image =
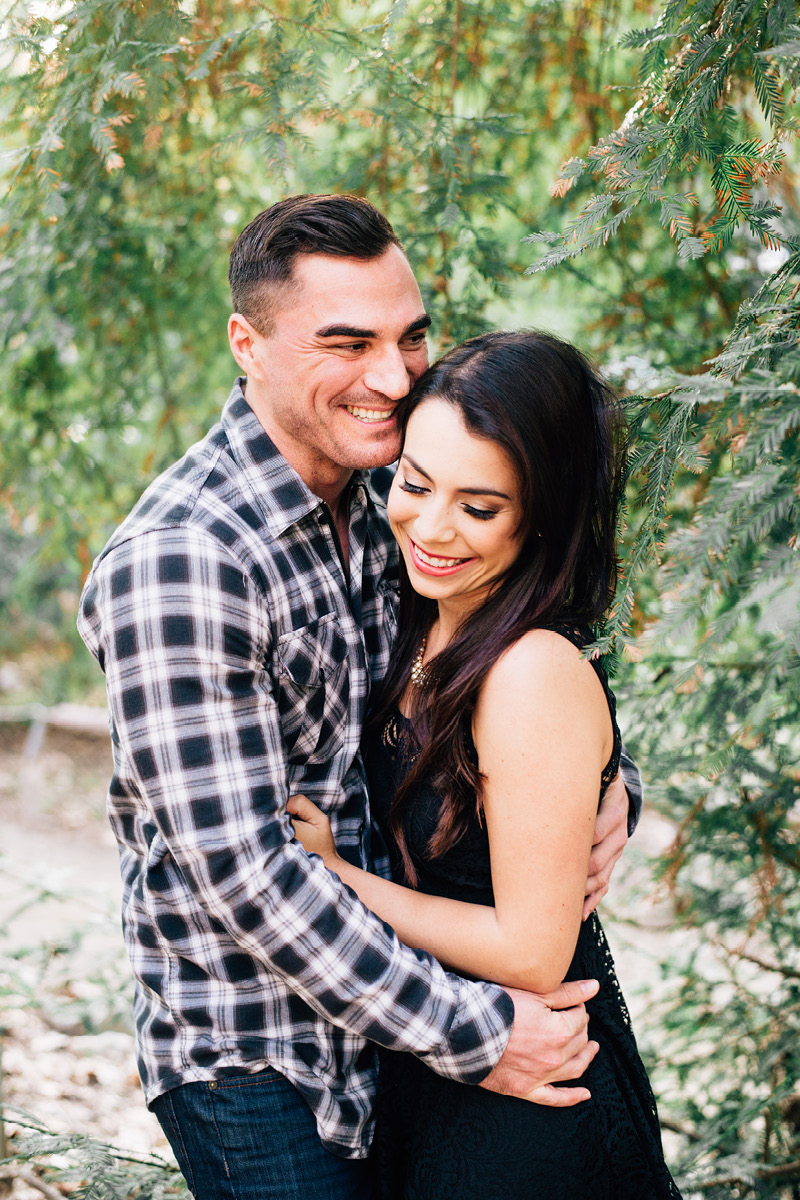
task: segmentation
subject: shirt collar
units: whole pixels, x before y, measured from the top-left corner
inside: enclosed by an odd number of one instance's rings
[[[222,412],[221,423],[237,465],[271,534],[277,537],[318,509],[324,502],[311,491],[299,475],[278,450],[261,425],[247,401],[244,392],[245,377],[238,377]],[[369,486],[369,471],[355,470],[349,485],[351,496],[361,488],[371,504],[380,506],[380,501]]]

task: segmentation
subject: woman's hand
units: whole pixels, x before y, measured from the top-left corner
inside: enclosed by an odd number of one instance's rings
[[[304,795],[300,794],[289,797],[286,810],[291,814],[296,838],[300,841],[306,851],[321,856],[326,867],[333,870],[339,861],[329,819],[319,808]]]

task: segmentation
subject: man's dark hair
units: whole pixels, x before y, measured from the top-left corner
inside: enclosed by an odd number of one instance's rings
[[[352,195],[324,195],[305,194],[286,198],[257,215],[237,238],[232,249],[228,274],[234,311],[241,313],[262,335],[270,332],[276,292],[291,286],[295,259],[302,254],[322,254],[368,260],[382,256],[391,245],[400,246],[400,242],[386,218],[368,200]]]

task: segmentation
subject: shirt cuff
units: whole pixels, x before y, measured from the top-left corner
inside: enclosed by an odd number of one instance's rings
[[[455,1015],[444,1044],[435,1050],[419,1056],[424,1063],[441,1076],[467,1084],[479,1084],[494,1068],[502,1055],[510,1037],[514,1019],[514,1005],[510,995],[496,984],[469,981],[450,975],[458,990],[458,1001]]]

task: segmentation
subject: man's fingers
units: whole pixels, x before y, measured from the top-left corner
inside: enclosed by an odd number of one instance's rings
[[[611,870],[603,870],[592,874],[588,877],[586,885],[586,895],[588,896],[599,890],[607,890],[610,882]]]
[[[556,1087],[548,1083],[533,1089],[524,1098],[532,1102],[554,1107],[569,1107],[590,1098],[590,1093],[586,1087]],[[599,1049],[599,1043],[591,1041],[577,1053],[554,1075],[560,1081],[582,1078]]]
[[[599,1044],[593,1040],[581,1045],[565,1064],[557,1072],[553,1072],[553,1080],[562,1081],[580,1079],[586,1071],[599,1050]]]
[[[564,1047],[561,1056],[561,1066],[551,1070],[546,1077],[550,1081],[560,1081],[579,1077],[588,1066],[597,1050],[597,1043],[587,1041],[586,1031],[582,1030],[578,1034],[574,1035]]]
[[[593,877],[600,875],[610,878],[611,872],[624,851],[628,840],[627,831],[620,825],[615,828],[615,836],[609,835],[601,842],[595,845],[590,856],[589,867],[589,877],[587,881],[587,894],[591,885]]]
[[[595,909],[603,898],[608,892],[609,888],[607,883],[606,885],[597,889],[586,895],[582,916],[582,920],[585,921]]]
[[[599,991],[599,984],[597,980],[577,980],[563,983],[557,988],[546,994],[538,994],[538,999],[542,1000],[550,1009],[559,1010],[574,1008],[579,1008],[587,1000],[592,998]],[[586,1017],[585,1010],[582,1010],[582,1025],[586,1023]]]
[[[591,1093],[584,1087],[558,1087],[548,1084],[536,1088],[526,1095],[524,1099],[543,1106],[563,1108],[574,1106],[591,1098]]]
[[[596,845],[602,841],[618,826],[622,825],[627,833],[628,796],[622,776],[619,771],[614,779],[608,786],[605,792],[598,812],[592,844]]]
[[[589,864],[589,871],[582,917],[586,919],[608,891],[611,875],[628,841],[627,824],[628,800],[622,778],[618,775],[604,795],[595,828],[594,841]]]

